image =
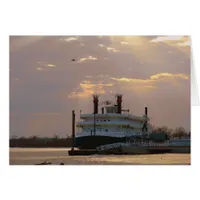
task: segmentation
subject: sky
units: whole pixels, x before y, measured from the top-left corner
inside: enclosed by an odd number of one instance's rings
[[[71,113],[74,108],[76,115],[76,121],[79,121],[80,113],[80,109],[84,113],[93,113],[93,107],[92,94],[100,94],[99,101],[114,100],[114,95],[118,93],[123,94],[123,108],[129,109],[132,114],[142,116],[144,113],[144,107],[147,106],[151,124],[155,126],[166,126],[170,128],[183,127],[190,132],[190,38],[187,36],[10,36],[10,136],[24,136],[29,137],[34,135],[43,137],[56,135],[63,137],[70,135],[72,130]],[[73,59],[77,61],[70,61]]]

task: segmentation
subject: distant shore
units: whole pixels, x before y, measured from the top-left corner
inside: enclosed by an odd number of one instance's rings
[[[23,137],[17,138],[11,138],[10,141],[9,146],[13,148],[15,147],[28,148],[63,148],[67,147],[68,148],[72,146],[72,138],[56,138],[58,137],[50,138],[43,138],[35,137],[36,136],[28,138]]]

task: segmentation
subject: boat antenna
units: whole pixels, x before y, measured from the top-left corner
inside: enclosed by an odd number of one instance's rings
[[[145,131],[147,134],[148,130],[147,124],[148,120],[148,109],[149,108],[145,107],[145,112],[143,124],[142,130],[143,134]]]

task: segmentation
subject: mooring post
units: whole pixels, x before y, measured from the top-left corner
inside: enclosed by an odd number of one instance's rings
[[[96,125],[95,112],[94,115],[94,137],[96,134]]]
[[[72,152],[74,150],[75,142],[75,112],[76,111],[72,110]]]

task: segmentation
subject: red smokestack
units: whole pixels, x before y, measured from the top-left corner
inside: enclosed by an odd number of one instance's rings
[[[148,109],[149,108],[145,107],[145,114],[147,117],[148,113]]]
[[[94,114],[97,114],[98,112],[98,105],[99,99],[98,101],[99,95],[95,95],[97,94],[93,95],[94,111]]]
[[[117,100],[117,113],[121,114],[122,108],[122,96],[124,95],[119,94],[117,96],[116,94]]]

